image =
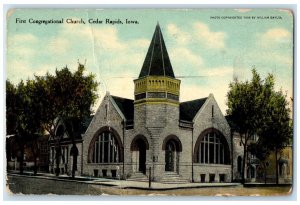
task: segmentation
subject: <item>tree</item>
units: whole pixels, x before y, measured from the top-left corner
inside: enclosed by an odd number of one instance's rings
[[[97,98],[97,94],[96,93],[98,84],[95,80],[95,74],[84,75],[85,67],[79,63],[77,71],[73,73],[66,67],[61,70],[56,70],[55,75],[47,73],[46,76],[35,76],[36,82],[39,86],[39,92],[36,96],[41,105],[41,120],[43,129],[47,131],[50,135],[52,140],[55,142],[56,156],[56,175],[59,175],[59,158],[61,155],[60,151],[61,149],[60,143],[63,135],[55,133],[56,119],[60,118],[66,121],[71,119],[75,119],[80,122],[91,115],[91,107],[95,102]],[[73,168],[74,174],[77,164],[77,155],[73,155]],[[70,134],[73,147],[76,147],[74,135]],[[75,150],[72,154],[76,154]]]
[[[6,104],[7,130],[7,135],[13,135],[17,143],[19,148],[19,152],[18,156],[20,163],[20,173],[23,174],[23,169],[24,149],[26,144],[32,141],[35,141],[38,133],[40,129],[39,111],[34,103],[34,83],[32,80],[28,80],[24,83],[22,80],[16,87],[8,80],[6,82],[6,98],[7,106]],[[35,159],[34,173],[36,174],[37,170],[37,164]],[[35,150],[32,150],[35,155]]]
[[[227,102],[228,108],[227,113],[230,117],[230,118],[237,127],[241,142],[243,146],[243,150],[242,177],[242,183],[245,183],[246,173],[246,160],[248,157],[248,147],[249,141],[254,135],[258,133],[258,130],[264,119],[263,113],[265,113],[264,109],[269,100],[269,96],[273,87],[273,76],[269,74],[265,80],[261,80],[260,76],[255,69],[252,69],[252,77],[251,81],[240,82],[236,79],[229,84],[229,90],[227,94]]]
[[[267,182],[267,177],[266,179],[267,174],[267,170],[266,168],[267,164],[267,159],[270,154],[270,150],[268,148],[263,142],[260,138],[256,143],[251,143],[249,146],[249,150],[252,151],[250,152],[256,156],[256,157],[260,162],[263,166],[264,170],[264,179],[265,185]]]
[[[17,90],[15,86],[8,80],[6,80],[6,135],[15,135],[16,133],[16,122],[18,114],[17,99]]]
[[[85,67],[79,63],[78,69],[73,73],[66,67],[61,70],[56,70],[55,76],[48,73],[44,76],[35,76],[33,80],[27,80],[25,84],[22,80],[16,87],[10,81],[6,81],[7,109],[6,115],[7,119],[7,135],[15,135],[20,149],[20,172],[23,173],[23,167],[24,147],[26,144],[31,147],[32,152],[34,156],[35,164],[34,172],[36,173],[37,169],[37,156],[38,152],[37,139],[45,131],[49,133],[51,138],[55,143],[57,168],[58,168],[61,148],[60,143],[62,135],[58,133],[55,133],[56,121],[58,117],[67,121],[71,119],[79,123],[91,114],[91,107],[97,98],[96,92],[98,84],[95,80],[94,74],[84,75]],[[72,174],[74,177],[77,164],[77,160],[76,145],[74,137],[74,132],[71,132],[70,135],[72,143],[73,167]],[[59,169],[56,169],[57,175],[59,175]],[[72,125],[70,130],[73,131]]]
[[[262,143],[269,150],[275,152],[276,176],[276,184],[280,183],[279,182],[278,171],[279,166],[278,165],[278,154],[285,146],[291,142],[292,136],[292,125],[290,119],[290,109],[288,105],[287,97],[281,90],[276,92],[272,92],[272,94],[265,110],[266,111],[265,115],[264,122],[259,131],[260,139]]]

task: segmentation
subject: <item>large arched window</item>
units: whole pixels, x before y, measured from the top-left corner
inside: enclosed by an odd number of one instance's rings
[[[113,163],[120,162],[120,147],[113,133],[108,131],[103,131],[105,132],[100,133],[96,139],[94,143],[93,150],[92,159],[92,163]]]
[[[198,141],[198,147],[196,147],[196,162],[203,164],[228,164],[230,163],[228,146],[225,138],[216,132],[209,132],[202,136],[200,143]]]

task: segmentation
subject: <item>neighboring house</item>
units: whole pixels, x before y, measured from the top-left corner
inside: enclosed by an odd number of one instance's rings
[[[54,125],[55,133],[55,137],[53,138],[49,135],[49,172],[54,174],[57,167],[56,160],[59,160],[59,174],[64,174],[71,175],[73,162],[72,157],[71,151],[73,144],[73,139],[78,152],[76,171],[77,176],[82,174],[82,145],[83,141],[82,139],[82,135],[85,131],[93,116],[81,122],[76,121],[71,119],[65,120],[58,117],[55,121],[55,127]],[[60,153],[57,153],[57,150],[60,150]],[[60,155],[56,158],[56,154]]]
[[[226,117],[231,127],[232,136],[233,154],[232,169],[233,181],[240,181],[242,178],[242,167],[244,151],[244,147],[242,143],[241,144],[241,139],[239,133],[237,132],[237,128],[227,116]],[[292,150],[292,145],[286,145],[284,149],[278,154],[278,163],[279,183],[292,183],[292,171],[293,167]],[[246,163],[246,182],[254,182],[265,183],[265,173],[263,164],[260,160],[256,158],[255,154],[252,154],[249,149],[247,156]],[[276,168],[275,153],[271,152],[267,159],[265,160],[266,164],[266,179],[267,183],[276,183]],[[254,135],[249,141],[248,144],[254,143],[258,140],[258,136]]]
[[[19,170],[20,166],[20,161],[21,155],[20,148],[15,135],[11,135],[6,137],[6,152],[7,166],[7,170]],[[37,138],[37,168],[38,172],[48,172],[49,160],[48,140],[49,136],[47,135],[42,135]],[[24,170],[31,171],[33,170],[34,162],[34,156],[32,152],[31,145],[32,142],[27,142],[24,147],[24,151],[23,166]]]

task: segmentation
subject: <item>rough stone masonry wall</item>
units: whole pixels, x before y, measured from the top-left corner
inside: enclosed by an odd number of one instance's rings
[[[131,149],[131,148],[133,141],[142,136],[145,137],[150,147],[151,143],[151,140],[149,131],[143,126],[135,126],[134,129],[126,130],[125,135],[125,142],[124,157],[125,155],[124,162],[124,166],[125,176],[126,178],[130,178],[135,172],[138,172],[138,166],[137,159],[135,162],[134,159],[135,159],[133,155],[134,153]],[[146,173],[148,176],[148,170],[149,168],[152,164],[152,150],[149,148],[146,152],[146,167],[147,173]]]
[[[123,130],[122,119],[120,115],[115,108],[111,102],[109,95],[106,95],[103,100],[96,113],[84,136],[83,151],[83,175],[94,176],[94,170],[98,170],[99,176],[102,176],[102,170],[105,169],[107,170],[107,175],[109,178],[112,174],[111,170],[118,170],[116,169],[122,170],[123,163],[105,164],[101,164],[89,163],[88,161],[89,147],[92,140],[94,136],[98,135],[97,131],[103,127],[109,126],[117,132],[123,145]],[[108,111],[108,115],[106,115],[106,106]]]
[[[212,128],[219,130],[223,134],[227,141],[230,152],[232,154],[231,145],[231,135],[230,128],[226,120],[218,106],[212,94],[210,94],[209,97],[196,116],[194,124],[194,143],[193,147],[195,150],[195,145],[198,138],[205,129]],[[231,165],[220,165],[216,166],[212,165],[208,166],[209,165],[203,165],[195,163],[194,166],[194,180],[199,182],[200,178],[200,174],[206,173],[207,174],[214,173],[219,175],[224,173],[226,182],[231,182]],[[214,107],[213,118],[212,115],[212,105]],[[193,149],[193,153],[195,153],[194,151]]]
[[[244,148],[242,144],[240,142],[241,140],[239,134],[235,133],[233,133],[233,149],[232,153],[233,159],[232,157],[233,169],[233,181],[241,179],[241,173],[238,172],[238,164],[237,159],[238,161],[238,156],[242,156],[241,157],[243,161],[243,152]]]
[[[135,107],[135,128],[132,135],[136,135],[139,133],[146,133],[143,135],[147,138],[149,145],[149,150],[147,150],[147,161],[146,166],[148,175],[149,167],[151,167],[152,171],[152,176],[154,180],[158,181],[164,176],[165,172],[165,152],[162,148],[164,139],[170,135],[175,135],[180,139],[181,143],[184,148],[179,154],[180,161],[179,174],[183,175],[185,178],[189,178],[190,174],[191,150],[191,131],[187,131],[186,129],[180,129],[178,125],[179,125],[179,107],[175,105],[161,104],[148,104],[146,105],[140,105]],[[143,120],[146,115],[145,124],[142,123],[138,120]],[[130,141],[134,137],[125,137]]]
[[[151,166],[152,170],[152,176],[153,180],[158,180],[158,177],[161,176],[161,172],[159,167],[161,166],[161,157],[160,155],[162,151],[160,145],[159,147],[160,135],[162,131],[166,125],[166,117],[167,115],[166,110],[168,105],[164,104],[151,104],[146,106],[146,128],[149,130],[151,138],[150,141],[150,149],[152,152],[152,156],[149,158],[152,158]]]

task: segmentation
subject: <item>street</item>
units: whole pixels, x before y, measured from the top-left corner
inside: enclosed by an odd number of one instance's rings
[[[96,184],[89,181],[84,182],[67,180],[54,179],[50,179],[34,177],[12,175],[8,175],[7,179],[8,193],[19,194],[44,194],[67,195],[128,195],[151,196],[155,195],[160,196],[288,196],[292,190],[290,186],[266,187],[256,187],[246,188],[241,185],[230,186],[226,187],[225,186],[215,187],[184,187],[177,189],[148,190],[143,188],[142,189],[136,188],[124,188],[124,186],[112,186],[111,183],[103,184]]]

